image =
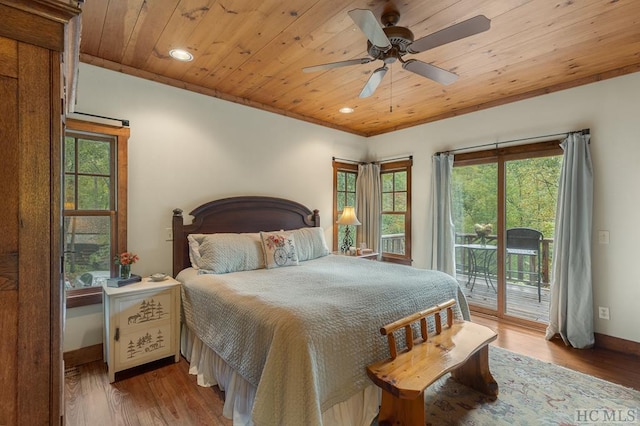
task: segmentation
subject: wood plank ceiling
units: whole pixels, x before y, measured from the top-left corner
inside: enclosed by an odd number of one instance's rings
[[[436,0],[351,0],[347,1],[303,0],[87,0],[83,7],[83,25],[81,43],[81,61],[326,126],[365,136],[376,135],[640,70],[640,0]],[[301,71],[303,67],[367,56],[367,40],[346,13],[353,8],[371,9],[377,18],[392,4],[401,14],[398,25],[410,28],[416,39],[482,13],[491,20],[491,30],[411,56],[458,74],[460,78],[452,84],[444,86],[405,70],[396,62],[372,96],[361,100],[358,96],[371,72],[382,65],[381,61],[308,74]],[[167,53],[174,48],[186,48],[196,56],[192,62],[176,62]],[[354,113],[344,115],[337,110],[344,106],[353,107]]]

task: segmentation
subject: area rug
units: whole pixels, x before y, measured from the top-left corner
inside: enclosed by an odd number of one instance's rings
[[[640,424],[640,392],[587,375],[552,364],[543,362],[490,345],[490,369],[499,386],[499,397],[494,400],[456,382],[447,374],[440,379],[425,391],[426,425],[472,425],[476,426],[517,425],[613,425]]]

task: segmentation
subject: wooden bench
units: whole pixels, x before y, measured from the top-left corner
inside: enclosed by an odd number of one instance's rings
[[[453,299],[444,303],[413,314],[380,328],[381,334],[388,337],[391,358],[369,365],[366,369],[368,375],[374,383],[382,389],[382,402],[377,423],[382,424],[421,426],[425,425],[425,413],[424,390],[439,378],[448,372],[459,382],[493,397],[498,396],[498,385],[490,373],[488,361],[488,343],[496,339],[498,335],[487,327],[466,321],[453,321],[452,306],[456,303]],[[407,347],[398,353],[394,331],[404,328]],[[427,331],[427,318],[430,314],[434,316],[435,328],[435,335],[429,337]],[[421,337],[414,340],[411,324],[420,320]],[[447,309],[447,326],[443,328],[440,311]]]

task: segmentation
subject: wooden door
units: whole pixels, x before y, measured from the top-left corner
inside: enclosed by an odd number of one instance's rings
[[[0,198],[2,204],[0,214],[0,425],[42,424],[61,424],[61,391],[63,382],[61,344],[62,324],[62,296],[60,261],[60,156],[62,137],[61,54],[63,50],[65,23],[77,9],[47,1],[20,2],[0,0],[0,100]]]
[[[18,328],[18,258],[19,236],[18,228],[19,206],[19,189],[17,184],[19,152],[18,137],[18,114],[17,41],[0,37],[0,56],[7,59],[0,62],[0,126],[2,156],[0,158],[0,198],[3,204],[0,210],[0,279],[0,366],[0,384],[0,424],[16,424],[16,419],[17,372]]]

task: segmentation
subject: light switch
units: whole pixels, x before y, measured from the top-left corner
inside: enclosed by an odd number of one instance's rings
[[[598,238],[599,244],[609,244],[609,231],[600,230],[602,231],[598,231]]]

